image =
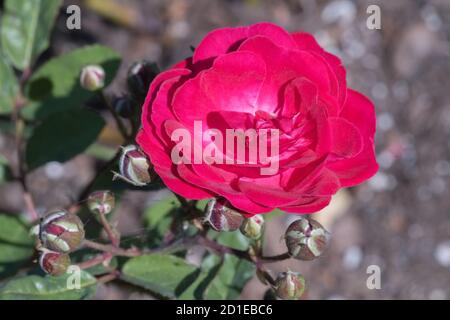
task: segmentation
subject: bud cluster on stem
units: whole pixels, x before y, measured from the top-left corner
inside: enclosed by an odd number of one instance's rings
[[[322,255],[327,247],[330,237],[330,233],[318,222],[314,220],[301,217],[290,224],[286,231],[284,236],[288,252],[274,256],[262,256],[261,240],[265,227],[263,216],[258,214],[251,216],[234,208],[228,201],[222,198],[218,198],[210,200],[206,208],[204,221],[210,225],[214,230],[221,232],[226,232],[238,230],[249,239],[253,240],[253,244],[250,248],[248,253],[240,255],[245,256],[250,260],[254,261],[257,267],[257,274],[263,283],[271,285],[276,295],[281,299],[298,299],[302,296],[306,286],[304,277],[301,274],[291,271],[280,273],[276,279],[272,278],[269,271],[264,268],[261,264],[279,261],[290,258],[305,260],[312,260]]]

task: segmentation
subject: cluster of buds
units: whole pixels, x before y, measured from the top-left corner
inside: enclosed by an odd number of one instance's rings
[[[40,243],[39,247],[40,255],[39,264],[44,271],[52,275],[59,275],[65,273],[70,263],[69,253],[79,248],[83,241],[85,235],[84,226],[80,219],[75,215],[63,210],[59,210],[50,213],[45,216],[36,227],[31,231],[38,236]]]
[[[104,69],[100,66],[96,65],[88,65],[83,68],[80,77],[80,83],[81,87],[89,91],[95,91],[103,88],[105,84],[105,73]]]
[[[330,233],[318,222],[314,220],[301,217],[290,224],[285,233],[285,238],[288,254],[280,255],[280,257],[290,256],[296,259],[305,260],[312,260],[322,255],[328,245],[330,238]],[[239,229],[241,233],[250,239],[255,240],[260,239],[263,233],[265,225],[263,216],[258,214],[247,218],[243,213],[234,208],[227,200],[220,198],[210,200],[206,208],[205,216],[205,220],[215,231],[235,231]],[[280,273],[276,279],[270,281],[274,292],[278,298],[285,300],[297,300],[301,298],[304,293],[306,286],[305,279],[300,273],[290,271]],[[262,282],[267,283],[264,276]]]
[[[330,233],[318,222],[311,219],[301,218],[291,223],[291,224],[287,229],[285,235],[285,239],[289,254],[295,259],[304,260],[312,260],[322,255],[328,245],[330,238]]]
[[[220,232],[225,231],[226,232],[240,230],[242,234],[251,239],[256,240],[260,238],[263,232],[264,224],[264,218],[260,215],[255,215],[251,217],[245,217],[243,213],[232,207],[232,205],[226,200],[222,198],[214,199],[210,200],[206,208],[205,217],[205,221],[215,230]]]
[[[145,154],[135,145],[131,145],[122,147],[122,153],[119,160],[119,169],[120,173],[113,172],[114,175],[113,180],[118,179],[118,178],[136,186],[144,186],[150,183],[152,180],[153,175],[152,170],[152,166]]]

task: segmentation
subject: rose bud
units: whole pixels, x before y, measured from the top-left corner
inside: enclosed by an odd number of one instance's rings
[[[121,117],[125,118],[129,118],[133,115],[134,109],[134,104],[128,97],[124,96],[122,97],[118,97],[114,100],[113,105],[115,110]]]
[[[128,72],[127,81],[128,89],[136,98],[140,99],[145,98],[148,89],[150,84],[153,80],[158,74],[159,70],[156,64],[148,61],[141,61],[133,64],[130,68]]]
[[[104,87],[105,73],[102,67],[97,65],[88,65],[83,68],[80,77],[80,85],[85,89],[91,91],[95,91]]]
[[[230,204],[226,200],[222,199],[213,199],[208,202],[206,209],[205,221],[209,223],[211,227],[217,231],[234,231],[238,229],[241,225],[244,219],[244,218],[240,212],[232,208]]]
[[[312,260],[318,257],[323,253],[327,246],[330,238],[330,234],[321,224],[314,220],[309,220],[305,218],[294,221],[286,230],[285,237],[286,244],[290,255],[296,259],[305,260]]]
[[[264,220],[262,216],[262,215],[257,214],[249,218],[245,218],[240,228],[241,233],[247,237],[251,239],[256,240],[260,238],[263,232],[264,224]]]
[[[44,247],[53,251],[65,253],[71,252],[79,247],[84,239],[85,233],[83,224],[79,217],[64,210],[61,210],[50,213],[41,220],[39,231],[39,237]]]
[[[306,286],[305,280],[303,276],[299,273],[289,271],[285,272],[279,274],[275,282],[275,287],[274,285],[275,292],[278,298],[285,300],[298,300],[303,294],[305,290]]]
[[[90,211],[95,214],[103,214],[105,215],[109,213],[114,209],[115,203],[115,198],[113,193],[109,191],[105,190],[106,191],[97,191],[90,194],[87,201],[87,205]]]
[[[42,270],[49,274],[54,276],[58,276],[64,274],[67,270],[71,263],[70,258],[68,254],[56,252],[44,249],[40,252],[39,264]]]
[[[119,160],[119,166],[120,174],[116,172],[112,172],[114,173],[113,181],[118,178],[136,186],[144,186],[151,182],[152,178],[150,171],[152,167],[148,159],[144,153],[142,153],[138,147],[134,145],[130,145],[122,148],[122,152],[121,156]]]

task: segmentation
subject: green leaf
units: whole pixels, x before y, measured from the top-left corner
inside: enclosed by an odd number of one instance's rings
[[[218,232],[212,229],[208,230],[208,236],[216,241],[220,244],[228,247],[240,250],[248,250],[251,240],[243,235],[239,230],[230,232]]]
[[[9,166],[7,159],[4,156],[0,155],[0,185],[5,182],[9,180],[11,177],[12,176],[10,167]]]
[[[251,262],[226,254],[223,261],[216,255],[209,255],[205,260],[201,269],[187,263],[181,258],[170,255],[155,254],[151,254],[134,258],[125,263],[122,272],[122,276],[123,280],[147,289],[160,296],[168,298],[193,299],[235,299],[239,296],[247,282],[251,279],[254,274],[255,268]]]
[[[25,276],[13,279],[8,282],[0,288],[0,299],[3,300],[82,300],[91,298],[94,296],[96,289],[96,279],[87,272],[81,270],[80,277],[80,285],[78,289],[72,289],[70,285],[74,285],[73,280],[76,274],[68,274],[56,277],[47,275],[45,276],[33,275]]]
[[[1,31],[1,42],[3,51],[16,68],[23,70],[31,66],[38,56],[48,47],[50,34],[55,19],[62,1],[60,0],[6,0],[4,4],[4,12]]]
[[[181,299],[193,299],[200,300],[204,299],[209,300],[215,299],[226,300],[234,299],[238,298],[247,282],[252,278],[255,272],[255,268],[253,264],[248,261],[229,254],[225,254],[223,259],[216,255],[210,253],[203,262],[200,273],[193,284],[188,287],[179,297]]]
[[[26,159],[30,169],[38,167],[50,161],[64,162],[84,151],[96,140],[105,123],[102,117],[96,113],[84,108],[80,108],[71,110],[67,112],[55,113],[44,120],[34,131],[29,140],[26,151]]]
[[[5,114],[10,113],[13,109],[14,105],[14,101],[18,91],[18,83],[13,71],[1,53],[0,54],[0,110],[0,114]]]
[[[151,254],[134,258],[126,262],[123,268],[122,273],[124,280],[147,289],[161,296],[169,298],[174,298],[182,294],[196,279],[200,270],[194,266],[187,263],[181,258],[170,255],[155,254]]]
[[[151,234],[152,238],[155,240],[161,239],[170,227],[171,222],[175,213],[180,206],[180,204],[176,197],[173,194],[168,196],[157,202],[146,210],[144,214],[144,222],[148,229]]]
[[[33,239],[29,234],[29,227],[17,217],[3,214],[0,214],[0,278],[3,278],[19,270],[17,269],[32,257],[34,250],[34,243]]]
[[[206,199],[202,200],[198,200],[196,206],[199,210],[203,211],[205,210],[208,203],[211,199]]]
[[[255,272],[255,266],[250,262],[232,255],[226,254],[221,262],[219,257],[212,255],[206,258],[204,264],[214,264],[216,261],[215,270],[211,268],[216,274],[204,292],[204,299],[213,299],[230,300],[238,298],[247,282],[252,278]]]
[[[83,67],[92,64],[101,65],[105,71],[105,86],[107,86],[114,78],[120,64],[120,57],[117,52],[107,47],[99,45],[92,45],[72,51],[51,60],[45,64],[35,72],[29,81],[25,91],[28,97],[33,103],[23,109],[22,115],[27,119],[42,119],[55,112],[73,109],[80,106],[87,100],[95,94],[80,87],[79,78]]]

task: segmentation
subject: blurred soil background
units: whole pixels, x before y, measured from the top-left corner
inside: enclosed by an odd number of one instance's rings
[[[66,1],[60,13],[50,49],[45,53],[46,57],[63,53],[86,44],[99,43],[112,47],[123,55],[121,71],[107,92],[117,95],[124,91],[126,71],[132,62],[143,58],[155,61],[162,69],[190,55],[190,46],[196,46],[209,31],[217,27],[246,25],[261,21],[272,21],[291,31],[303,30],[314,34],[323,47],[341,57],[346,67],[349,86],[365,93],[375,102],[378,122],[376,140],[379,173],[363,185],[339,192],[328,208],[315,215],[333,234],[332,244],[324,257],[312,262],[287,261],[268,266],[274,271],[284,271],[288,268],[303,273],[308,281],[307,299],[450,299],[450,195],[448,191],[450,170],[450,0],[376,0],[362,1],[340,0],[329,1],[295,0],[276,1],[264,0],[122,0]],[[89,155],[81,155],[64,164],[50,163],[29,175],[30,188],[41,214],[50,209],[69,205],[93,175],[96,162]],[[124,195],[115,217],[123,234],[135,234],[142,228],[141,215],[144,209],[168,192],[162,191],[154,193],[131,191]],[[270,221],[266,235],[266,254],[284,253],[285,247],[281,235],[295,216],[287,215]],[[0,187],[0,210],[20,212],[25,211],[19,183],[10,183]],[[98,288],[97,299],[152,299],[148,293],[131,290],[121,284],[108,284]],[[66,5],[80,4],[82,29],[70,31],[66,27]],[[376,3],[381,9],[381,30],[370,30],[366,27],[367,7]],[[366,285],[368,265],[378,265],[381,269],[381,290],[369,290]],[[256,278],[249,282],[242,295],[242,299],[262,299],[266,289]],[[0,153],[13,161],[13,140],[0,133]],[[112,125],[101,135],[104,145],[117,146],[121,143]]]

